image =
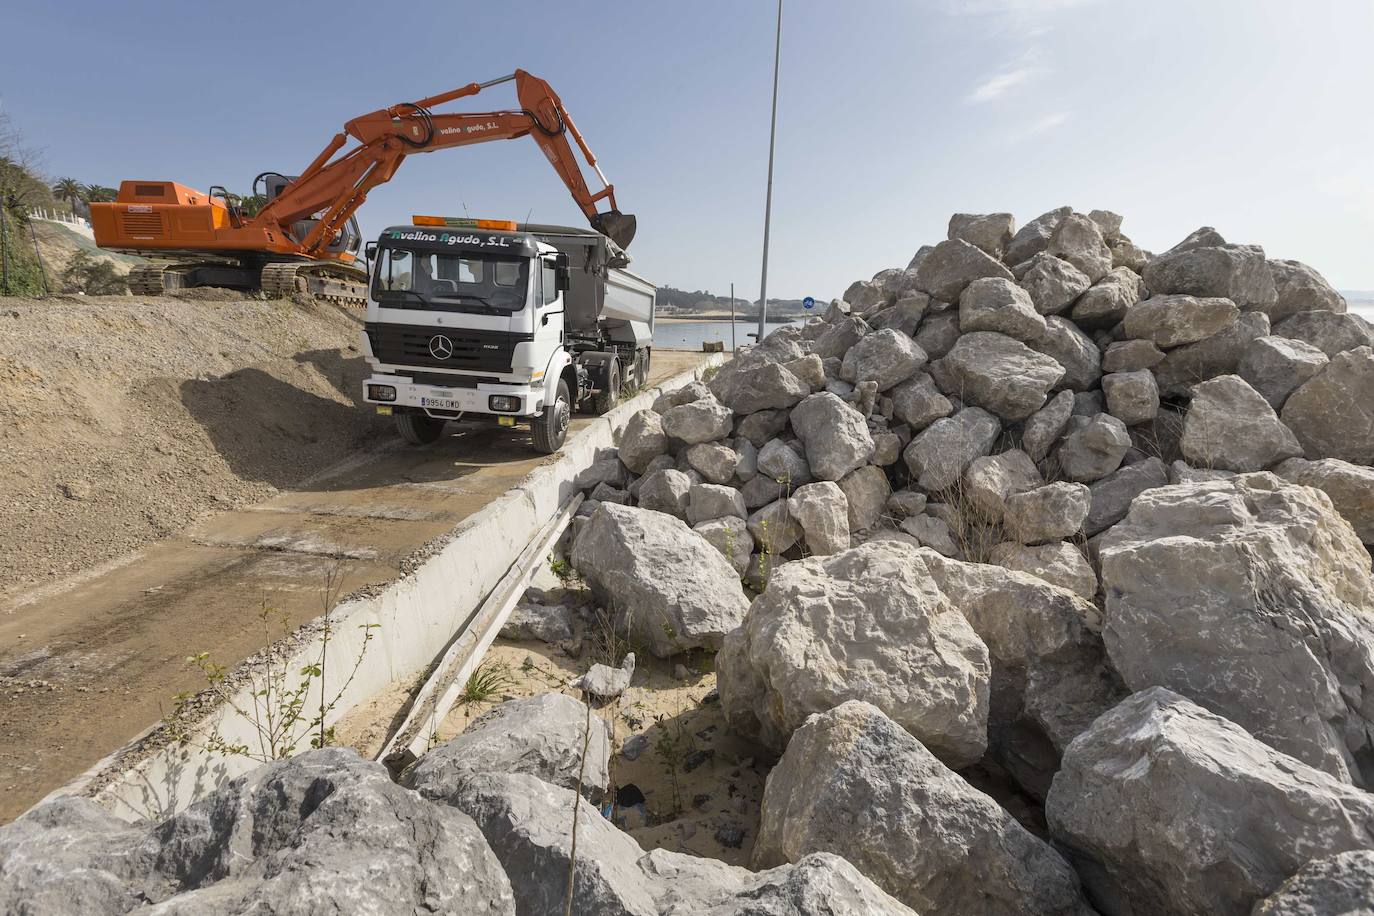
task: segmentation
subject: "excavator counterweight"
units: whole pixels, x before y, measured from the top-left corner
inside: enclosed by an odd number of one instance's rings
[[[409,155],[532,135],[592,227],[626,249],[636,232],[635,216],[618,211],[614,191],[556,93],[546,82],[520,69],[508,76],[368,113],[349,121],[297,177],[263,172],[253,184],[266,179],[267,204],[255,215],[245,213],[238,198],[217,186],[204,192],[170,181],[123,181],[115,202],[91,204],[93,230],[99,247],[171,261],[136,268],[129,278],[135,293],[152,294],[181,287],[222,286],[279,295],[303,293],[353,306],[366,303],[366,273],[356,262],[360,239],[355,216],[371,189],[390,180]],[[520,108],[481,113],[435,113],[432,108],[513,80]],[[573,145],[603,185],[596,193],[589,189]]]

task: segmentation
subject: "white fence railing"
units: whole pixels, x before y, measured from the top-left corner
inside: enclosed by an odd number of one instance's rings
[[[85,218],[69,213],[32,207],[29,211],[29,217],[60,223],[77,232],[93,239],[93,232],[90,222]]]

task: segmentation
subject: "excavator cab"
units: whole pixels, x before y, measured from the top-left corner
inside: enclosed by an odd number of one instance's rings
[[[345,253],[356,255],[361,244],[361,235],[356,217],[350,216],[341,232],[325,246],[325,251],[333,255]],[[260,175],[254,179],[253,188],[255,194],[260,182],[264,188],[264,195],[269,203],[282,193],[298,177],[269,172]],[[303,241],[319,222],[317,218],[308,218],[291,223],[290,231],[297,242]]]

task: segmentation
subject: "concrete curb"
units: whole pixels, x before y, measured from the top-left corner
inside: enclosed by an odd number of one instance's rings
[[[522,482],[458,524],[432,556],[376,593],[344,602],[330,612],[329,658],[340,660],[317,680],[304,708],[318,709],[321,694],[339,698],[325,721],[330,725],[396,681],[412,680],[426,673],[511,568],[528,544],[576,492],[575,477],[611,445],[632,414],[651,405],[660,393],[681,388],[724,360],[721,354],[709,354],[701,366],[647,389],[593,422],[565,445],[556,461],[533,470]],[[245,756],[227,756],[176,742],[151,746],[156,730],[125,747],[52,795],[89,794],[119,817],[133,819],[163,816],[182,809],[229,780],[259,765]],[[242,684],[270,663],[293,673],[320,658],[322,617],[303,629],[310,637],[265,649],[236,669],[229,682]],[[226,741],[256,748],[260,740],[253,722],[235,712],[229,702],[219,702],[193,728],[199,736],[216,731]],[[254,708],[251,682],[228,698],[240,709]],[[348,670],[361,653],[362,661],[350,682]],[[309,747],[309,736],[304,736],[295,751]],[[363,653],[364,641],[370,632],[372,641]]]

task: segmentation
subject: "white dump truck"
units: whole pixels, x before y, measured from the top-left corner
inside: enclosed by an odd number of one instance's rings
[[[529,424],[535,449],[548,454],[562,447],[574,409],[604,413],[618,402],[623,388],[643,386],[648,380],[656,296],[654,285],[624,269],[630,259],[613,241],[593,230],[489,220],[415,216],[413,225],[388,227],[367,250],[372,267],[363,346],[373,372],[364,385],[364,398],[381,413],[393,415],[402,437],[419,445],[438,440],[447,421],[488,415],[503,427]]]

